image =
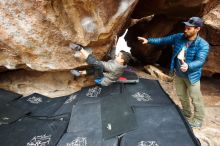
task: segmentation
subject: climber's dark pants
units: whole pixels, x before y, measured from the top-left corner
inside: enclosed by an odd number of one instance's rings
[[[86,61],[89,65],[93,65],[92,66],[91,68],[86,69],[86,74],[90,75],[94,75],[96,79],[101,79],[105,76],[103,74],[104,68],[103,63],[102,65],[101,61],[97,60],[94,56],[90,54],[87,58]]]

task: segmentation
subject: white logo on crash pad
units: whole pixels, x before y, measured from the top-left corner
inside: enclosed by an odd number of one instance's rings
[[[112,130],[112,127],[110,123],[107,124],[107,129],[110,130]]]
[[[42,98],[40,97],[36,97],[35,96],[28,98],[28,100],[27,101],[33,104],[38,104],[42,102]]]
[[[87,93],[86,96],[91,97],[98,97],[98,96],[101,92],[102,88],[101,88],[97,86],[96,87],[90,88]]]
[[[143,141],[139,142],[137,146],[160,146],[155,142],[157,141]]]
[[[87,138],[85,137],[78,137],[71,142],[72,143],[67,143],[67,145],[65,146],[87,146]]]
[[[64,105],[65,104],[71,103],[74,99],[75,101],[76,96],[77,95],[72,95],[65,101]]]
[[[9,120],[11,118],[7,117],[3,117],[2,120]]]
[[[138,92],[132,95],[132,97],[133,97],[138,101],[145,101],[143,102],[151,101],[152,100],[151,96],[147,93],[143,92]]]
[[[32,138],[30,142],[27,143],[27,146],[45,146],[49,145],[49,144],[51,140],[51,135],[49,135],[43,134],[45,135],[36,136]]]

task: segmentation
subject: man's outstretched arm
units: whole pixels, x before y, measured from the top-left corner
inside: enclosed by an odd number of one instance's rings
[[[137,37],[140,42],[141,40],[142,44],[149,44],[162,45],[169,44],[173,44],[176,39],[180,34],[172,34],[174,35],[165,36],[167,37],[155,38],[149,38],[147,39],[143,37]]]

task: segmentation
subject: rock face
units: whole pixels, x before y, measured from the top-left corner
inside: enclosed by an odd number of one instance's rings
[[[157,14],[163,14],[168,15],[172,17],[189,17],[193,15],[198,15],[202,11],[204,6],[210,1],[208,0],[190,0],[192,1],[186,0],[177,0],[179,1],[171,0],[139,0],[139,2],[136,7],[133,14],[132,15],[133,18],[140,18],[144,17],[148,15]]]
[[[74,78],[68,71],[45,72],[32,71],[22,70],[17,70],[15,71],[7,71],[6,73],[2,72],[0,74],[0,88],[5,87],[3,88],[11,91],[15,91],[18,93],[22,94],[23,96],[27,96],[33,93],[39,93],[49,97],[57,97],[71,94],[81,89],[82,86],[88,86],[95,83],[91,82],[91,78],[87,77]]]
[[[210,52],[208,58],[208,59],[204,67],[204,71],[208,74],[206,75],[210,75],[210,76],[215,73],[220,73],[220,37],[220,1],[219,4],[213,9],[208,13],[204,16],[205,24],[206,24],[206,28],[204,34],[205,37],[210,44],[211,48],[210,47]]]
[[[109,48],[114,35],[120,30],[137,2],[137,0],[121,0],[117,1],[111,0],[76,0],[72,1],[62,0],[18,0],[20,1],[12,0],[0,0],[0,39],[0,64],[1,68],[11,69],[28,68],[39,71],[60,70],[68,69],[76,67],[83,63],[73,57],[71,50],[67,47],[70,41],[71,42],[79,43],[85,46],[89,46],[94,48],[94,53],[100,58],[104,56]]]
[[[150,44],[144,45],[139,41],[137,39],[138,35],[146,38],[151,37],[161,37],[171,33],[175,24],[178,20],[170,18],[165,17],[167,16],[161,15],[155,15],[151,21],[145,21],[138,23],[130,28],[126,37],[129,46],[131,46],[131,51],[132,55],[146,64],[153,64],[158,61],[161,56],[164,56],[163,52],[167,52],[165,50],[166,49],[169,54],[170,56],[172,52],[171,48],[167,49],[166,48],[166,46],[164,46],[148,45]],[[169,62],[169,57],[165,57],[167,61],[165,62]]]

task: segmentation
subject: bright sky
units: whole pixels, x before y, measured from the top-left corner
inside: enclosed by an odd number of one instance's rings
[[[119,38],[117,42],[116,49],[116,54],[117,54],[121,51],[119,50],[123,50],[130,53],[130,50],[131,48],[127,46],[127,43],[124,38],[125,38],[126,32],[127,34],[128,29],[126,29],[126,30],[122,36],[120,37]]]

